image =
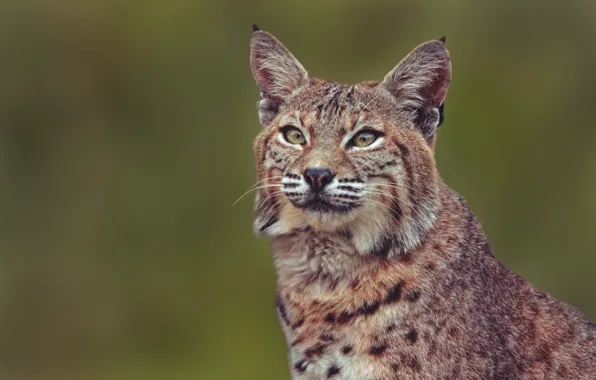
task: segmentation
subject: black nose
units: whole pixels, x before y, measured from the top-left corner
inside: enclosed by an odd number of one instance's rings
[[[316,192],[321,190],[333,180],[334,176],[329,169],[325,168],[308,168],[303,173],[305,180],[310,186],[312,190]]]

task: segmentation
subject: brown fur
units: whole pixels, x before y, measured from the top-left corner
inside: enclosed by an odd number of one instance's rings
[[[340,85],[312,78],[282,44],[264,31],[255,31],[251,45],[251,67],[262,92],[258,111],[264,128],[254,143],[259,180],[255,224],[256,231],[273,237],[274,259],[278,276],[277,310],[288,342],[293,379],[571,379],[596,379],[596,327],[577,310],[533,288],[497,261],[477,221],[463,199],[441,182],[434,160],[435,134],[450,78],[450,60],[443,41],[432,41],[418,47],[380,82],[364,82],[358,85]],[[323,197],[333,208],[329,211],[308,208],[312,193],[304,183],[303,171],[312,168],[328,168],[335,177]],[[368,126],[380,132],[379,143],[366,149],[350,148],[345,137]],[[303,131],[307,142],[300,147],[283,141],[283,126],[291,125]]]

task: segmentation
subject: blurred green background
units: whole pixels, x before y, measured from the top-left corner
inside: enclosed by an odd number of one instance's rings
[[[285,345],[273,308],[275,278],[267,240],[252,236],[252,196],[233,208],[229,205],[255,181],[251,143],[259,128],[255,105],[258,95],[247,63],[252,21],[274,34],[288,46],[313,75],[344,83],[381,78],[412,48],[423,41],[447,35],[453,63],[453,78],[437,148],[438,164],[446,181],[467,198],[482,223],[498,257],[535,285],[576,306],[596,320],[596,92],[596,2],[586,1],[339,1],[63,0],[45,1],[1,1],[0,10],[0,379],[288,379]]]

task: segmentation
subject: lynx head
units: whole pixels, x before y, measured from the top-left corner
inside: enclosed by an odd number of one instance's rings
[[[354,85],[332,83],[310,76],[298,60],[272,35],[255,28],[251,41],[250,63],[253,75],[261,91],[257,110],[263,128],[254,143],[259,185],[256,206],[255,230],[271,237],[308,229],[340,233],[349,238],[360,254],[395,255],[415,247],[435,221],[440,205],[439,191],[440,181],[434,162],[435,133],[442,120],[443,105],[451,75],[450,60],[444,39],[427,42],[417,47],[379,82],[364,82]]]

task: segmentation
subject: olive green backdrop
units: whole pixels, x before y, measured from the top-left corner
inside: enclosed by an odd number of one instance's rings
[[[440,130],[437,151],[438,165],[446,181],[466,197],[482,222],[498,258],[537,286],[574,305],[596,320],[596,1],[355,1],[247,1],[3,0],[0,11],[0,379],[214,379],[288,379],[285,346],[273,308],[275,279],[267,240],[252,235],[252,196],[232,208],[231,203],[255,182],[251,142],[259,130],[255,105],[258,95],[248,65],[248,44],[253,21],[282,40],[313,75],[344,83],[383,77],[409,50],[423,41],[447,35],[453,63],[453,79],[446,105],[446,121]]]

